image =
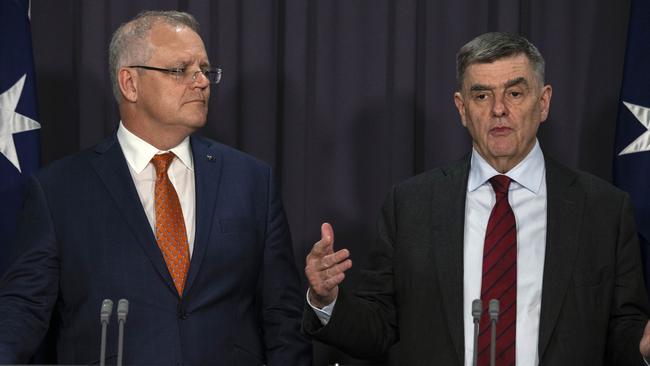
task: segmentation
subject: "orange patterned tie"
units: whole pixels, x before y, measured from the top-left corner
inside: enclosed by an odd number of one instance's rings
[[[155,222],[157,242],[179,295],[182,295],[189,266],[189,248],[186,229],[182,211],[178,196],[167,174],[168,169],[175,156],[172,152],[154,155],[151,161],[156,170],[155,195]]]

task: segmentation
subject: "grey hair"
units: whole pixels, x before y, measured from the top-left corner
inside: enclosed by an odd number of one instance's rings
[[[134,19],[122,24],[113,34],[109,47],[109,71],[111,79],[113,94],[119,104],[123,98],[119,87],[118,78],[118,73],[121,68],[127,65],[146,63],[152,55],[153,51],[149,41],[149,33],[153,25],[161,22],[173,26],[188,27],[198,34],[199,30],[199,25],[195,18],[190,14],[184,12],[174,11],[143,11],[137,15]]]
[[[491,63],[500,59],[521,54],[525,55],[529,61],[540,83],[544,85],[545,62],[539,50],[529,41],[521,35],[504,32],[490,32],[478,36],[470,41],[461,48],[457,54],[456,61],[458,91],[462,90],[463,83],[466,70],[470,65],[484,63]]]

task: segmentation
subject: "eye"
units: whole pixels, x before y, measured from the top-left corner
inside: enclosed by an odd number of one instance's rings
[[[521,92],[517,91],[511,91],[510,94],[512,97],[517,98],[521,96],[522,94]]]
[[[475,94],[474,98],[479,101],[483,101],[487,99],[487,97],[488,97],[486,93],[477,93],[479,94]]]
[[[178,68],[174,68],[170,69],[170,72],[177,77],[181,77],[185,75],[186,69],[185,67],[180,67]]]

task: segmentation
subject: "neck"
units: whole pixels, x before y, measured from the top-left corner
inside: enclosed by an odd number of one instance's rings
[[[497,158],[497,159],[486,160],[491,166],[501,174],[505,174],[517,165],[522,159]]]
[[[156,148],[163,151],[167,151],[179,145],[186,137],[190,135],[192,131],[186,131],[188,129],[151,127],[141,123],[134,123],[126,119],[121,119],[125,128],[138,137]]]

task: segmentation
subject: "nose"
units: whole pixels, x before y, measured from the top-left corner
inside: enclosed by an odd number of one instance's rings
[[[492,113],[494,117],[499,117],[506,116],[508,111],[506,106],[504,102],[505,102],[504,98],[498,95],[494,98],[494,102],[492,108]]]
[[[192,83],[202,88],[204,88],[210,85],[210,84],[209,80],[205,74],[199,70],[193,74],[192,81]]]

